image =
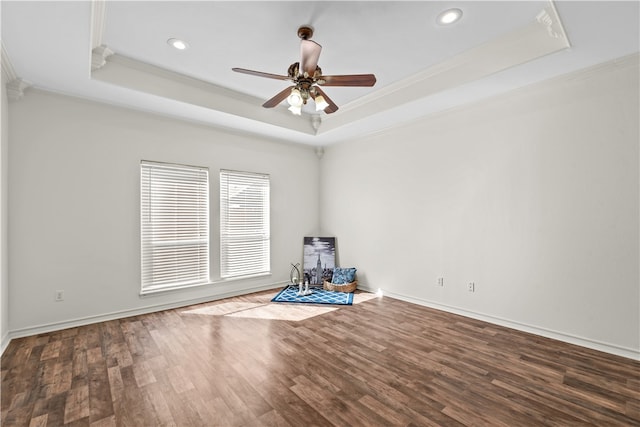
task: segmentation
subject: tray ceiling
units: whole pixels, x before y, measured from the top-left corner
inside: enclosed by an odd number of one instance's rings
[[[11,83],[18,96],[30,86],[121,106],[257,134],[274,139],[321,146],[368,134],[411,120],[639,51],[639,2],[515,1],[332,2],[328,1],[281,2],[141,1],[1,2],[3,60],[11,65]],[[288,86],[288,82],[232,73],[232,66],[285,75],[290,64],[298,60],[299,46],[297,27],[308,23],[316,29],[313,39],[324,47],[318,63],[325,74],[376,74],[377,82],[373,88],[325,87],[325,92],[341,107],[331,116],[305,108],[303,116],[293,116],[286,110],[286,102],[273,109],[263,109],[260,104]],[[463,10],[462,20],[448,27],[436,23],[436,16],[452,6]],[[173,36],[189,43],[187,50],[179,51],[166,44]]]

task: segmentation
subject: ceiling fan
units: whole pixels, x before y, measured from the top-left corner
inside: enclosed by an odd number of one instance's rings
[[[236,72],[257,76],[281,80],[287,80],[294,82],[292,86],[286,88],[262,105],[266,108],[273,108],[287,98],[289,109],[294,115],[300,115],[302,107],[311,97],[316,105],[316,111],[323,111],[328,114],[337,111],[338,107],[325,93],[319,86],[353,86],[372,87],[376,81],[374,74],[339,75],[323,75],[321,68],[317,65],[322,46],[310,39],[313,35],[313,29],[309,26],[301,26],[298,30],[298,36],[301,40],[301,60],[289,66],[287,75],[279,75],[239,68],[231,68]]]

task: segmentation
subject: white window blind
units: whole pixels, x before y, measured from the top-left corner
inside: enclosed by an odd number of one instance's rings
[[[171,288],[184,287],[209,282],[209,203],[208,172],[207,168],[149,162],[143,161],[141,165],[141,211],[142,293]]]
[[[220,234],[221,278],[228,278],[249,275],[263,274],[270,272],[270,180],[269,175],[225,170],[220,171]]]

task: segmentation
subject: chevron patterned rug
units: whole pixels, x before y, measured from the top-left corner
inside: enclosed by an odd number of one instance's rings
[[[353,293],[347,293],[328,291],[321,288],[310,288],[313,292],[312,294],[304,296],[298,296],[298,287],[290,285],[281,290],[271,301],[274,302],[300,303],[321,304],[346,305],[352,305],[353,301]]]

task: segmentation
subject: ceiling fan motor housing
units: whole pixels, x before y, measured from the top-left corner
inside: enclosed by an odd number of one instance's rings
[[[310,26],[304,25],[299,27],[297,33],[299,38],[306,40],[310,39],[313,35],[313,28]]]

